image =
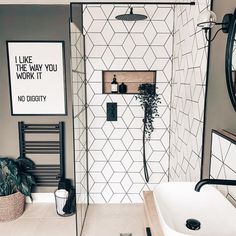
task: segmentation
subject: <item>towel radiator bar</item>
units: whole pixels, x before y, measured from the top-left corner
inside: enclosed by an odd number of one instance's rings
[[[20,156],[29,158],[33,160],[32,155],[49,155],[53,154],[57,156],[58,162],[55,164],[36,164],[34,169],[29,171],[35,176],[37,186],[57,186],[60,179],[65,179],[65,169],[64,158],[65,154],[64,143],[64,122],[60,122],[56,124],[27,124],[21,121],[22,122],[18,122],[19,142]],[[37,136],[40,136],[44,140],[37,140]],[[28,140],[29,136],[34,138],[32,140]],[[46,137],[49,135],[51,137]]]

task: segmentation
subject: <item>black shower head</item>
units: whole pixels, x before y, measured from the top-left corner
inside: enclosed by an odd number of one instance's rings
[[[146,15],[138,14],[134,14],[133,12],[133,8],[130,8],[130,12],[129,14],[125,14],[119,15],[115,17],[117,20],[128,21],[133,21],[144,20],[148,17]]]

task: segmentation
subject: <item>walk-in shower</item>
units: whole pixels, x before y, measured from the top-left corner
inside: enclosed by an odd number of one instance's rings
[[[197,60],[188,65],[189,57],[194,58],[206,51],[205,42],[198,42],[202,45],[192,50],[189,45],[195,46],[199,32],[186,31],[186,27],[192,27],[192,17],[198,16],[199,9],[191,2],[161,2],[150,3],[126,2],[111,3],[107,2],[75,4],[71,6],[81,6],[81,15],[82,29],[70,38],[76,42],[82,37],[85,41],[80,53],[72,51],[73,80],[75,135],[77,200],[84,203],[85,208],[77,210],[81,217],[79,221],[78,232],[81,232],[89,198],[90,203],[142,203],[142,191],[151,190],[156,184],[173,180],[186,180],[190,178],[195,179],[199,171],[202,141],[202,129],[204,105],[204,95],[201,91],[205,86],[205,81],[198,81],[197,76],[199,72],[205,73],[207,58],[203,58],[200,66]],[[146,146],[147,154],[147,168],[150,175],[149,183],[145,182],[142,151],[143,152],[142,144],[143,112],[139,102],[135,100],[135,94],[113,94],[104,92],[103,71],[156,71],[156,88],[162,102],[159,107],[160,116],[155,121],[155,130]],[[117,121],[106,121],[107,103],[117,103]],[[85,66],[78,70],[75,63]],[[124,82],[117,77],[118,83]],[[132,81],[126,83],[128,88]],[[196,74],[195,80],[191,79]]]

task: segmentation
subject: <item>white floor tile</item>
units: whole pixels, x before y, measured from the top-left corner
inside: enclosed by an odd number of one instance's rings
[[[35,203],[33,204],[27,204],[24,212],[22,216],[15,220],[10,222],[4,223],[0,223],[0,235],[15,236],[72,236],[76,236],[76,224],[75,215],[68,217],[61,217],[56,214],[55,204],[39,203]]]
[[[144,213],[143,204],[91,204],[89,207],[82,236],[96,236],[100,235],[105,236],[120,236],[120,233],[132,233],[132,236],[143,236],[145,228],[144,225]],[[76,236],[76,228],[75,215],[68,217],[61,217],[56,214],[55,206],[54,204],[38,203],[27,204],[24,214],[19,218],[17,220],[5,223],[0,223],[0,235],[17,236]]]
[[[93,204],[89,206],[89,207],[86,219],[82,236],[94,236],[98,235],[107,236],[120,236],[120,233],[132,233],[132,236],[143,236],[145,231],[144,222],[144,213],[143,204]]]

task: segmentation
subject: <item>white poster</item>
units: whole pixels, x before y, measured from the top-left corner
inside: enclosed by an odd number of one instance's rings
[[[7,42],[10,83],[12,110],[12,115],[62,115],[66,114],[65,97],[65,79],[63,42],[33,42]]]

